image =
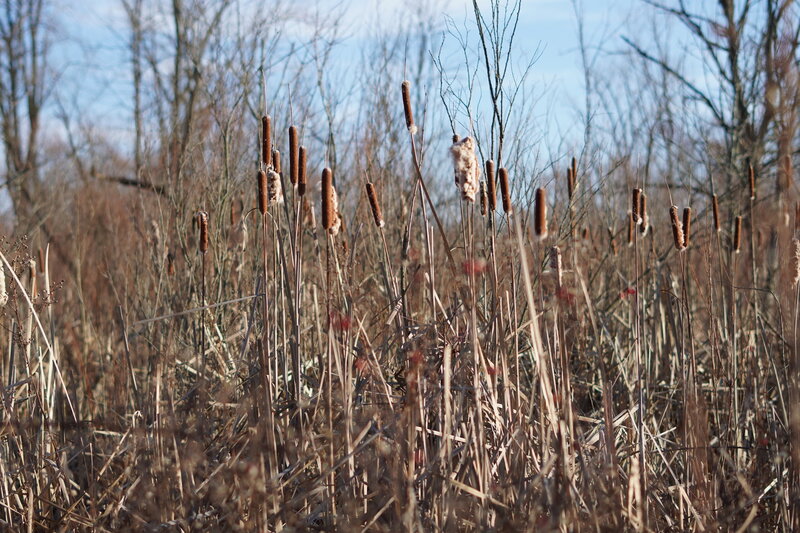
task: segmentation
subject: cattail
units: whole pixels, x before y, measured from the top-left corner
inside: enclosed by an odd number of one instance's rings
[[[458,143],[460,139],[459,135],[455,133],[452,136],[452,140],[453,144]]]
[[[485,165],[488,200],[488,210],[493,213],[496,211],[496,193],[495,170],[495,164],[493,160],[487,160]]]
[[[544,188],[537,188],[535,194],[534,219],[534,227],[537,237],[541,240],[545,239],[548,233],[547,226],[547,218],[546,193]]]
[[[576,182],[577,164],[576,158],[574,156],[572,159],[571,166],[567,170],[567,175],[568,197],[569,201],[572,201],[574,195]]]
[[[488,212],[488,197],[486,184],[483,180],[480,183],[480,202],[481,216],[485,217]]]
[[[618,253],[618,249],[616,240],[614,232],[611,227],[608,227],[607,230],[608,235],[613,254],[615,257]]]
[[[298,182],[298,167],[299,163],[298,142],[298,132],[296,126],[291,126],[288,131],[289,137],[289,157],[290,177],[290,181],[293,186],[296,186]]]
[[[688,248],[690,244],[691,225],[692,215],[692,210],[689,206],[683,209],[683,247]]]
[[[634,235],[636,223],[635,222],[634,215],[630,212],[628,212],[628,216],[627,241],[629,247],[633,245],[634,239]]]
[[[167,274],[172,277],[175,273],[174,259],[174,255],[170,252],[168,252],[167,257]]]
[[[669,210],[673,233],[674,244],[676,249],[680,251],[683,250],[684,242],[683,230],[682,223],[678,215],[678,206],[672,205]]]
[[[263,215],[266,213],[268,204],[267,199],[267,175],[263,170],[259,170],[257,176],[257,199],[259,212]]]
[[[208,250],[209,243],[208,226],[208,216],[206,212],[198,212],[199,232],[199,247],[201,254],[205,254]]]
[[[644,235],[646,234],[649,228],[649,216],[647,210],[647,196],[643,191],[640,196],[639,213],[642,221],[640,227],[640,232]]]
[[[272,167],[274,171],[280,174],[282,171],[281,162],[280,151],[276,149],[272,149]]]
[[[382,215],[380,206],[378,202],[377,195],[373,183],[367,181],[366,186],[366,190],[375,223],[378,228],[382,228],[384,225],[384,221]]]
[[[793,285],[796,286],[800,283],[800,239],[794,237],[792,241],[794,247],[793,266],[794,270]],[[1,295],[0,296],[0,300],[2,300]]]
[[[795,208],[795,232],[800,232],[800,202],[797,202]]]
[[[307,177],[306,168],[307,170],[307,151],[305,146],[300,146],[299,151],[299,168],[297,186],[297,191],[299,196],[304,196],[306,191]]]
[[[589,240],[590,236],[590,232],[588,227],[583,227],[582,232],[581,238],[584,240]]]
[[[267,172],[267,190],[269,202],[270,205],[275,205],[282,204],[284,200],[282,183],[280,175],[276,170],[269,169]]]
[[[634,188],[632,191],[632,196],[631,213],[635,224],[638,224],[642,222],[642,219],[640,215],[640,199],[642,191],[640,188]]]
[[[271,118],[268,114],[262,117],[262,162],[265,167],[268,167],[271,163],[270,159],[272,154],[271,135]]]
[[[575,189],[574,186],[576,182],[577,178],[577,161],[576,157],[573,156],[571,161],[571,165],[573,182],[573,193]]]
[[[503,167],[499,169],[499,174],[500,184],[501,190],[502,202],[504,213],[508,214],[512,213],[513,209],[511,202],[510,195],[510,186],[507,169]]]
[[[712,194],[712,209],[714,229],[718,234],[721,230],[719,212],[718,198],[716,194]]]
[[[338,233],[341,223],[338,213],[338,200],[335,189],[333,185],[333,177],[331,169],[327,167],[322,171],[322,223],[324,229],[334,236]]]
[[[475,143],[472,137],[466,137],[460,141],[456,142],[451,146],[450,151],[453,159],[455,179],[455,184],[461,191],[462,195],[462,199],[474,203],[479,186],[480,168],[475,152]]]
[[[562,286],[562,257],[560,249],[556,244],[550,248],[550,267],[555,275],[556,285],[559,290]]]
[[[733,244],[733,250],[735,253],[739,253],[741,249],[741,243],[742,221],[742,216],[737,216],[735,219],[734,235]]]
[[[407,129],[412,135],[417,132],[417,128],[414,122],[410,96],[410,82],[406,80],[403,81],[401,86],[402,94],[402,98]]]
[[[756,191],[755,176],[753,164],[749,164],[748,169],[748,177],[750,197],[751,201],[756,199]]]

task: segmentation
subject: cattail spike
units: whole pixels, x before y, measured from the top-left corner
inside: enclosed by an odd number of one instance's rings
[[[573,170],[572,167],[567,167],[567,179],[568,199],[571,203],[574,193],[575,181]]]
[[[299,168],[297,186],[297,191],[299,196],[304,196],[306,191],[307,179],[307,151],[305,146],[300,146],[299,151]]]
[[[691,207],[686,207],[683,211],[683,248],[688,248],[690,244],[691,226],[692,215],[692,211]]]
[[[271,163],[272,150],[271,137],[271,118],[268,114],[262,117],[262,162],[265,167],[269,167]]]
[[[499,175],[501,192],[503,209],[504,213],[509,214],[513,213],[513,209],[510,196],[510,186],[507,169],[502,166],[499,170]]]
[[[207,253],[209,245],[208,222],[208,216],[206,212],[198,212],[199,234],[199,249],[202,255],[203,254]]]
[[[488,208],[491,213],[495,213],[497,201],[496,192],[495,169],[495,164],[493,160],[487,160],[485,165],[488,201]]]
[[[641,223],[642,221],[639,211],[640,211],[640,199],[642,191],[640,188],[634,188],[632,191],[632,196],[631,213],[635,224]]]
[[[325,167],[322,172],[321,184],[322,204],[322,225],[325,230],[329,230],[332,228],[335,215],[333,204],[333,195],[332,172],[330,168]]]
[[[537,237],[541,240],[545,239],[548,235],[547,222],[546,192],[544,188],[537,188],[535,195],[534,218],[534,227]]]
[[[629,247],[633,246],[634,240],[635,227],[636,225],[634,215],[630,212],[628,212],[628,216],[627,241]]]
[[[263,170],[259,170],[257,176],[257,195],[258,208],[261,215],[265,215],[267,208],[268,203],[267,200],[267,175]]]
[[[735,219],[734,234],[733,245],[733,249],[734,253],[739,253],[741,250],[742,216],[737,216]]]
[[[384,225],[384,221],[382,215],[380,206],[378,202],[376,191],[373,183],[367,181],[366,186],[366,190],[375,223],[378,228],[382,228]]]
[[[683,250],[684,240],[682,223],[678,214],[678,207],[674,205],[670,207],[669,211],[673,232],[674,247],[679,251]]]
[[[414,122],[410,94],[410,82],[406,80],[401,84],[403,106],[406,124],[408,130],[412,135],[417,132],[417,128]]]
[[[482,181],[480,183],[480,204],[481,214],[484,218],[488,212],[488,196],[487,191],[486,182]]]
[[[647,209],[647,198],[646,194],[642,191],[640,198],[639,213],[642,221],[640,227],[640,231],[643,235],[646,234],[649,228],[649,217]]]
[[[298,167],[299,163],[299,155],[298,150],[299,146],[298,141],[298,131],[296,126],[291,126],[288,131],[289,139],[289,153],[290,181],[293,186],[296,186],[298,182],[298,175],[299,171]]]
[[[272,167],[275,172],[280,174],[282,172],[281,161],[280,151],[276,149],[272,149]]]

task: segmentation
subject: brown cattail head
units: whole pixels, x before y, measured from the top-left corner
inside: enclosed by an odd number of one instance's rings
[[[488,196],[487,191],[486,182],[482,181],[480,183],[480,203],[481,215],[485,217],[488,212]]]
[[[380,206],[378,202],[376,191],[374,185],[370,182],[366,182],[366,190],[375,223],[378,228],[382,228],[384,225],[384,221],[382,215]]]
[[[333,193],[332,172],[330,168],[325,167],[322,172],[321,184],[322,218],[322,225],[325,230],[329,230],[333,225],[333,221],[335,217],[335,213],[333,205]]]
[[[510,186],[507,169],[503,167],[499,169],[499,175],[501,191],[502,201],[504,213],[509,214],[513,212],[513,209],[510,197]]]
[[[553,272],[555,276],[556,285],[557,289],[561,289],[562,285],[563,272],[562,271],[562,256],[560,248],[556,245],[555,245],[550,248],[550,267]]]
[[[280,152],[276,149],[272,149],[272,167],[275,172],[280,173],[282,172]]]
[[[267,189],[269,204],[274,205],[282,204],[284,200],[283,188],[280,174],[274,170],[270,169],[267,172]]]
[[[471,137],[466,137],[451,146],[450,150],[454,166],[454,173],[456,186],[461,190],[462,199],[474,203],[479,187],[480,167],[475,152],[475,140]]]
[[[673,237],[675,248],[680,251],[684,249],[684,245],[683,226],[678,214],[678,207],[674,205],[670,207],[669,211],[673,232]]]
[[[639,213],[642,221],[640,227],[640,231],[643,235],[646,234],[649,228],[649,217],[647,209],[647,196],[643,191],[640,196]]]
[[[574,193],[575,183],[575,179],[572,167],[571,166],[567,168],[567,181],[568,195],[568,199],[571,203]]]
[[[407,129],[412,135],[416,133],[417,129],[414,121],[410,96],[410,89],[411,83],[407,80],[402,82],[401,89],[404,112]]]
[[[289,153],[290,181],[293,186],[297,185],[298,181],[298,175],[299,155],[298,151],[299,147],[298,140],[298,131],[296,126],[291,126],[288,131],[289,139]]]
[[[547,217],[546,192],[544,188],[537,188],[535,194],[534,219],[534,229],[537,237],[541,240],[546,238],[548,234],[547,225]]]
[[[257,176],[257,199],[259,212],[263,215],[266,213],[268,204],[267,199],[267,176],[265,170],[259,170]]]
[[[633,245],[634,239],[635,228],[636,224],[635,222],[634,215],[630,212],[628,212],[628,216],[627,241],[629,247]]]
[[[271,141],[271,118],[268,114],[262,117],[262,162],[265,167],[268,167],[271,163],[272,148]]]
[[[718,198],[716,194],[712,194],[712,209],[714,229],[718,234],[721,230],[719,212]]]
[[[167,257],[167,274],[172,277],[175,273],[174,256],[172,252],[168,252]]]
[[[577,165],[577,161],[576,157],[572,157],[571,164],[572,175],[573,183],[573,193],[574,191],[574,186],[576,182],[577,178],[577,172],[578,170]]]
[[[692,215],[692,211],[691,207],[686,207],[683,211],[683,247],[688,248],[690,244],[691,226]]]
[[[299,196],[304,196],[306,191],[307,177],[306,168],[307,170],[307,151],[305,146],[300,146],[299,151],[299,168],[297,186],[297,191]]]
[[[793,260],[793,285],[796,286],[800,283],[800,239],[795,237],[792,241],[794,251]]]
[[[755,174],[753,165],[749,163],[748,170],[748,178],[750,198],[752,200],[756,200],[756,191]]]
[[[495,164],[493,160],[487,160],[485,165],[488,201],[488,210],[493,213],[496,209],[496,193],[495,170]]]
[[[734,233],[733,246],[733,250],[735,253],[739,253],[741,249],[741,244],[742,222],[742,216],[737,216],[735,219]]]
[[[202,211],[198,213],[199,235],[199,249],[201,254],[205,254],[208,250],[209,245],[208,222],[208,216],[206,212]]]
[[[631,213],[635,224],[641,223],[642,219],[640,213],[640,201],[642,190],[639,188],[634,188],[632,191],[632,196]]]

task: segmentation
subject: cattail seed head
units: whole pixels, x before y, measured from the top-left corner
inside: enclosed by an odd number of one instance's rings
[[[627,242],[629,247],[633,245],[634,241],[634,236],[636,223],[635,222],[634,216],[629,210],[628,215]]]
[[[458,143],[460,139],[459,135],[455,133],[452,136],[452,140],[453,144]]]
[[[290,177],[290,181],[293,186],[296,186],[298,182],[299,164],[299,155],[298,151],[299,147],[298,138],[298,132],[297,127],[293,125],[288,129],[289,141],[289,155]]]
[[[755,174],[753,165],[749,163],[748,170],[748,178],[750,198],[752,200],[756,200],[756,191]]]
[[[366,190],[371,209],[375,223],[378,228],[384,227],[384,221],[382,215],[380,206],[378,202],[376,191],[373,183],[367,181],[366,186]]]
[[[796,286],[800,283],[800,239],[794,237],[792,241],[794,251],[793,260],[793,269],[794,273],[793,278],[793,285]]]
[[[510,184],[507,169],[503,167],[499,169],[499,175],[501,191],[503,209],[504,213],[509,214],[513,213],[513,209],[510,196]]]
[[[571,203],[574,193],[575,181],[573,173],[572,167],[567,167],[567,182],[568,202],[569,200]]]
[[[175,273],[174,256],[172,252],[168,252],[167,257],[167,272],[168,276],[174,276]]]
[[[262,117],[262,162],[264,167],[268,167],[271,163],[272,148],[271,141],[271,118],[268,114]]]
[[[276,149],[272,149],[272,167],[275,172],[280,173],[282,172],[281,162],[280,151]]]
[[[742,222],[742,216],[737,216],[735,219],[734,233],[733,246],[733,251],[738,254],[741,250],[741,244]]]
[[[639,213],[642,221],[640,227],[640,232],[644,235],[646,234],[649,228],[649,217],[647,209],[647,196],[643,191],[640,196]]]
[[[559,290],[562,286],[562,280],[563,276],[562,267],[562,256],[560,248],[556,245],[555,245],[550,248],[550,267],[555,274],[556,286]]]
[[[684,243],[683,226],[678,214],[678,207],[674,205],[670,207],[669,211],[673,232],[673,237],[675,248],[680,251],[683,250]]]
[[[414,121],[410,96],[410,82],[406,80],[401,83],[402,98],[405,118],[407,129],[412,135],[416,133],[417,129]]]
[[[484,218],[488,212],[488,196],[487,191],[486,182],[482,181],[480,183],[480,204],[481,214]]]
[[[496,199],[497,201],[496,192],[495,169],[495,164],[493,160],[487,160],[485,165],[486,169],[486,177],[488,201],[488,210],[493,213],[496,211]]]
[[[691,207],[686,207],[683,211],[683,247],[688,248],[690,244],[691,226],[692,215],[692,211]]]
[[[466,137],[460,141],[456,142],[451,146],[450,150],[453,161],[456,186],[461,190],[462,199],[474,203],[479,186],[480,168],[475,152],[475,140],[471,137]]]
[[[577,161],[576,157],[573,156],[571,161],[571,165],[573,184],[573,193],[574,191],[574,186],[576,182],[577,178]]]
[[[323,227],[330,235],[335,236],[337,235],[341,226],[341,218],[338,211],[338,197],[335,189],[333,185],[333,175],[331,169],[327,167],[323,169],[322,176],[321,190],[322,198],[322,219]]]
[[[199,235],[199,249],[201,254],[205,254],[208,250],[209,245],[208,222],[208,216],[206,212],[202,211],[198,213]]]
[[[712,194],[712,209],[714,229],[718,234],[721,230],[718,199],[716,194]]]
[[[632,191],[632,196],[631,213],[635,224],[641,223],[642,221],[640,214],[640,199],[642,191],[640,188],[634,188]]]
[[[259,170],[257,174],[257,199],[259,212],[263,215],[266,213],[268,204],[267,199],[267,175],[263,170]]]
[[[267,172],[267,188],[269,204],[272,205],[276,205],[283,204],[284,199],[282,183],[280,174],[276,170],[269,169]]]
[[[548,236],[547,220],[546,192],[544,188],[537,188],[535,194],[534,219],[534,227],[536,235],[541,241]]]
[[[299,151],[299,168],[297,186],[297,191],[299,196],[304,196],[306,191],[307,179],[307,151],[305,146],[300,146]]]

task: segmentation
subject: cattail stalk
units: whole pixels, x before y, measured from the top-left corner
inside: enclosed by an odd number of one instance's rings
[[[384,222],[380,206],[378,202],[376,191],[373,183],[367,181],[366,186],[366,191],[375,223],[378,228],[384,227]]]
[[[499,175],[501,191],[503,209],[504,213],[509,214],[513,213],[513,209],[510,197],[510,185],[507,171],[504,167],[499,169]]]
[[[269,167],[271,163],[272,150],[271,139],[271,118],[268,114],[262,117],[262,162],[265,167]]]
[[[488,210],[493,213],[496,211],[496,192],[495,169],[495,164],[493,160],[487,160],[485,165],[488,202]]]
[[[691,207],[685,207],[683,213],[683,247],[688,248],[690,244],[691,225],[692,215],[692,211]]]
[[[534,227],[536,235],[541,241],[548,236],[547,220],[546,192],[544,188],[537,188],[535,194],[534,219]]]
[[[683,226],[678,214],[678,207],[674,205],[670,207],[669,211],[673,232],[674,247],[679,251],[683,250],[684,245]]]
[[[405,118],[407,129],[412,135],[417,132],[417,128],[414,122],[413,114],[410,95],[410,82],[406,80],[401,83],[402,98]]]

